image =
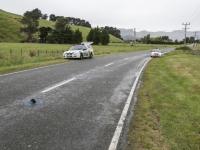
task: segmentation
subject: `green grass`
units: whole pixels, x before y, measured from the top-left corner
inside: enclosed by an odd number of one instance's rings
[[[37,63],[37,67],[41,62],[42,67],[46,62],[47,66],[50,63],[54,62],[58,63],[63,61],[62,53],[70,48],[71,45],[57,44],[44,44],[22,43],[0,43],[0,73],[5,73],[14,71],[18,70],[22,70],[25,69],[27,64],[28,64],[27,68],[30,68],[31,64],[32,64],[34,68]],[[130,46],[129,44],[121,43],[111,43],[110,45],[106,46],[93,46],[95,54],[96,55],[105,55],[123,52],[129,52],[152,49],[156,47],[165,47],[167,46],[157,45],[151,45],[139,44],[135,46]]]
[[[43,44],[23,43],[0,43],[0,73],[3,73],[10,72],[18,70],[22,70],[28,68],[32,68],[40,66],[42,66],[54,63],[60,63],[64,61],[62,55],[63,51],[67,50],[71,45],[47,44]]]
[[[0,9],[0,42],[8,42],[6,41],[13,42],[20,42],[23,38],[24,37],[20,34],[19,30],[20,31],[21,24],[20,22],[21,16],[16,15],[11,13],[6,12]]]
[[[130,44],[124,43],[112,43],[107,46],[93,46],[95,51],[95,54],[98,55],[110,54],[124,52],[131,52],[135,51],[148,50],[156,48],[160,48],[169,47],[169,45],[158,45],[148,44],[150,45],[146,44],[138,44],[134,46],[130,46]]]
[[[139,91],[138,101],[134,115],[134,118],[131,124],[128,137],[129,143],[126,150],[138,149],[136,150],[200,150],[200,65],[200,57],[197,55],[193,55],[190,53],[179,50],[171,53],[162,58],[152,60],[148,66],[143,76],[143,82]]]
[[[20,29],[22,25],[20,22],[22,16],[14,14],[4,11],[0,9],[0,42],[19,42],[23,40],[25,36],[20,33]],[[83,40],[86,41],[86,38],[90,30],[90,28],[85,27],[81,26],[71,25],[72,29],[74,30],[78,29],[82,32],[83,36]],[[46,20],[42,20],[42,19],[39,21],[40,27],[49,27],[54,28],[54,26],[55,22],[48,21]],[[110,42],[116,43],[120,43],[123,42],[122,40],[115,37],[111,35],[110,36]],[[37,34],[36,35],[37,37]]]

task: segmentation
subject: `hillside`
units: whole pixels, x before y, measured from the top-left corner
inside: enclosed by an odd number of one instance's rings
[[[21,16],[6,12],[0,9],[0,42],[19,42],[21,41],[23,37],[20,33],[19,31],[20,29],[21,24],[20,22]]]
[[[23,39],[23,35],[20,33],[20,29],[21,25],[20,21],[22,17],[22,16],[14,14],[4,11],[0,9],[0,42],[19,42]],[[71,25],[72,29],[74,30],[79,28],[83,35],[83,39],[85,42],[86,38],[86,37],[90,30],[90,28],[79,26]],[[40,20],[40,26],[48,26],[52,27],[54,26],[54,22],[49,21],[45,20]],[[111,35],[110,36],[110,40],[113,44],[114,43],[122,42],[123,41]]]
[[[74,25],[70,25],[73,30],[79,29],[82,33],[83,35],[83,40],[86,41],[86,38],[90,30],[90,28],[81,26]],[[45,20],[40,20],[40,26],[49,27],[53,28],[54,26],[54,22]],[[111,43],[117,43],[124,42],[120,39],[115,37],[116,36],[110,35],[110,39]]]

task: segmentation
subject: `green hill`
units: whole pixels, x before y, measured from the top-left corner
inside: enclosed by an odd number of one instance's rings
[[[20,42],[23,38],[24,37],[20,34],[19,30],[20,32],[20,25],[21,27],[20,19],[21,21],[21,16],[6,12],[0,9],[0,42]]]
[[[78,29],[82,32],[83,36],[83,40],[86,41],[86,38],[90,30],[90,28],[81,26],[74,25],[70,25],[74,31],[75,30]],[[50,21],[44,20],[40,20],[40,26],[50,27],[53,28],[55,23]],[[115,37],[116,36],[110,35],[110,39],[111,43],[119,43],[124,42],[120,39]]]
[[[22,17],[22,16],[14,14],[4,11],[0,9],[0,42],[19,42],[23,39],[23,35],[20,33],[20,29],[21,25],[20,21]],[[86,40],[86,37],[90,30],[90,28],[85,27],[81,26],[71,25],[72,29],[74,30],[78,29],[82,32],[84,41]],[[45,26],[54,27],[54,22],[49,21],[45,20],[40,20],[40,26]],[[118,43],[123,42],[122,40],[115,37],[111,35],[110,36],[110,41],[113,43]]]

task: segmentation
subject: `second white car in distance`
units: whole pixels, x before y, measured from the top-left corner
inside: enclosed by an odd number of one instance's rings
[[[93,58],[94,54],[94,52],[92,46],[91,47],[92,42],[84,42],[79,45],[76,45],[72,46],[69,50],[64,52],[63,55],[64,58],[67,59],[74,58],[72,59],[79,58],[77,59],[89,58]]]
[[[153,57],[161,57],[163,54],[160,49],[153,49],[151,52],[150,56]]]

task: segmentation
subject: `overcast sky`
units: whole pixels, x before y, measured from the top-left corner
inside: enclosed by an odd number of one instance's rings
[[[53,13],[57,15],[77,17],[82,18],[89,21],[93,26],[105,26],[105,25],[118,27],[119,28],[137,28],[137,30],[165,31],[179,30],[182,29],[182,22],[191,22],[190,30],[200,30],[200,0],[0,0],[0,9],[8,11],[19,14],[23,14],[27,10],[31,10],[35,8],[39,8],[44,13],[50,14]]]

